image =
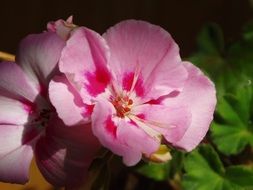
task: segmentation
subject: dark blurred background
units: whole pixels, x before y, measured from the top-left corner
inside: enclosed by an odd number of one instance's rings
[[[122,20],[132,18],[145,20],[161,26],[170,32],[180,46],[182,56],[187,56],[196,49],[196,35],[204,24],[208,22],[215,22],[219,24],[225,33],[226,40],[232,40],[238,37],[242,28],[242,25],[252,18],[253,14],[250,0],[124,0],[71,0],[19,0],[0,0],[0,16],[1,20],[0,41],[0,49],[11,53],[15,53],[19,42],[23,37],[30,33],[37,33],[44,30],[47,22],[61,18],[66,19],[69,15],[74,15],[74,23],[78,25],[84,25],[102,33],[110,26]]]
[[[189,56],[196,48],[196,37],[201,28],[208,22],[214,22],[220,25],[225,35],[225,39],[227,42],[235,40],[239,37],[243,25],[253,18],[253,13],[252,8],[253,0],[124,0],[54,0],[0,0],[0,16],[1,20],[0,29],[0,50],[15,54],[19,41],[29,33],[38,33],[45,30],[47,22],[61,18],[66,19],[69,15],[74,15],[74,23],[78,25],[84,25],[93,29],[101,33],[105,32],[107,28],[124,19],[142,19],[161,26],[171,33],[181,48],[181,53],[183,57]],[[42,178],[35,165],[33,163],[31,175],[32,179],[27,187],[0,183],[0,189],[8,189],[17,190],[24,189],[44,190],[51,187]]]

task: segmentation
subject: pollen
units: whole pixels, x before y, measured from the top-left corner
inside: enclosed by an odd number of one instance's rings
[[[124,117],[130,113],[132,105],[133,105],[133,100],[128,98],[129,97],[121,97],[120,96],[116,97],[116,98],[112,100],[112,104],[113,104],[115,108],[117,113],[116,113],[118,117],[124,118]]]

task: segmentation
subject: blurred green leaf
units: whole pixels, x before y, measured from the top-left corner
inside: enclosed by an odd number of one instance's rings
[[[197,38],[197,44],[200,51],[207,54],[220,54],[224,49],[224,40],[222,31],[218,25],[214,23],[209,23],[204,27],[203,27]]]
[[[219,72],[221,72],[223,65],[225,64],[222,56],[224,49],[224,43],[223,34],[221,30],[217,24],[213,23],[209,23],[204,26],[200,32],[197,38],[197,41],[198,51],[188,58],[190,61],[208,73],[211,77],[215,78]]]
[[[241,40],[238,41],[230,45],[230,46],[227,50],[226,55],[226,59],[229,65],[229,66],[234,67],[234,70],[238,71],[236,72],[241,72],[243,73],[252,79],[253,79],[253,30],[253,20],[244,26]]]
[[[105,149],[101,149],[100,153],[99,154],[93,161],[89,169],[89,174],[88,179],[84,185],[84,186],[79,189],[81,190],[108,190],[109,188],[111,175],[110,168],[109,164],[113,156],[113,154]]]
[[[249,22],[244,26],[243,31],[243,38],[244,40],[249,42],[253,42],[253,20]]]
[[[221,162],[218,155],[213,148],[209,145],[202,145],[196,150],[191,153],[187,156],[184,164],[186,173],[183,179],[183,189],[192,190],[245,190],[249,188],[253,188],[253,183],[252,176],[253,178],[253,173],[252,169],[247,168],[244,166],[232,166],[225,169]]]
[[[137,172],[149,178],[153,179],[157,181],[161,181],[167,179],[169,176],[169,164],[167,163],[146,163],[137,169]]]
[[[229,90],[227,88],[223,95],[219,96],[217,105],[216,110],[216,116],[211,128],[211,135],[214,142],[219,150],[223,153],[227,155],[240,153],[244,149],[247,144],[251,145],[253,148],[253,128],[252,121],[253,105],[252,107],[253,99],[253,87],[250,79],[246,77],[242,74],[230,79],[233,81],[233,88]],[[234,81],[235,78],[238,81]]]
[[[136,170],[139,173],[149,178],[153,179],[157,181],[168,180],[166,179],[170,178],[172,179],[176,173],[180,171],[183,165],[183,161],[184,155],[182,152],[177,151],[173,151],[172,154],[172,160],[169,161],[165,163],[153,163],[151,162],[145,163],[137,167]]]
[[[252,41],[245,41],[243,40],[231,45],[227,52],[226,59],[227,63],[228,61],[228,66],[232,68],[237,72],[242,73],[252,79],[253,77],[253,38]]]
[[[234,183],[235,183],[241,186],[246,187],[253,187],[253,170],[244,166],[232,166],[228,168],[227,167],[226,173],[227,179],[228,179]]]

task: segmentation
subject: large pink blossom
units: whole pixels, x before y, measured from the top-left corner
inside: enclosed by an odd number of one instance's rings
[[[65,42],[55,32],[45,32],[41,34],[30,35],[21,42],[16,60],[17,64],[12,62],[0,62],[0,140],[1,144],[0,151],[0,180],[5,182],[18,183],[26,183],[28,180],[30,163],[34,154],[37,164],[44,177],[51,183],[56,186],[61,186],[72,187],[79,184],[84,178],[87,173],[88,168],[99,146],[97,140],[92,134],[90,124],[76,124],[73,128],[66,127],[62,121],[58,118],[54,108],[50,103],[48,97],[48,84],[51,78],[59,72],[57,64],[63,47],[65,46]]]
[[[125,164],[130,166],[136,164],[144,155],[148,157],[158,150],[160,144],[164,143],[190,151],[198,145],[207,132],[213,117],[216,101],[214,84],[196,67],[190,63],[181,60],[178,47],[168,32],[157,26],[141,21],[129,20],[120,23],[112,27],[102,36],[87,28],[81,27],[72,32],[62,53],[59,63],[60,71],[66,75],[56,77],[50,84],[49,91],[50,98],[59,115],[67,125],[73,125],[80,122],[87,122],[92,121],[92,130],[102,144],[116,154],[122,156]]]

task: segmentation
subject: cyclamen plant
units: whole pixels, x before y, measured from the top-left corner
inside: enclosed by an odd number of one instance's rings
[[[99,143],[116,155],[123,157],[124,164],[128,166],[134,166],[144,157],[153,161],[162,162],[168,161],[171,157],[168,151],[163,155],[159,155],[159,150],[165,146],[191,151],[198,145],[205,136],[212,120],[216,102],[216,93],[214,85],[196,66],[189,62],[182,61],[179,54],[179,48],[168,32],[158,26],[142,21],[130,20],[124,21],[112,27],[102,36],[91,29],[74,25],[71,16],[67,21],[59,20],[48,24],[48,31],[41,34],[31,35],[21,42],[20,48],[16,59],[17,63],[5,62],[0,63],[0,138],[2,146],[0,150],[0,180],[8,182],[23,183],[27,181],[28,171],[33,152],[40,170],[47,180],[55,186],[66,186],[70,189],[78,184],[84,179],[92,160],[100,147]]]

